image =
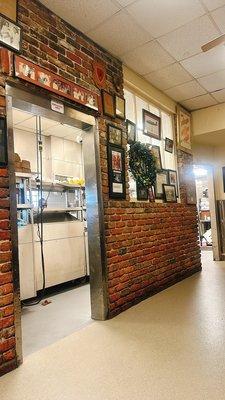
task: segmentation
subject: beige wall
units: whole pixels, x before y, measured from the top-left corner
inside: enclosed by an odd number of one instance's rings
[[[148,100],[150,102],[170,113],[176,113],[176,102],[170,98],[158,89],[153,86],[147,81],[136,73],[127,67],[123,65],[124,79],[124,86]]]

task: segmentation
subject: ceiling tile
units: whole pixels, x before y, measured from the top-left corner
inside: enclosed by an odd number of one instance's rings
[[[223,70],[207,76],[205,76],[203,77],[198,79],[199,83],[208,91],[211,92],[219,90],[223,88],[225,88],[225,70]]]
[[[224,46],[220,46],[214,48],[207,52],[203,53],[203,52],[199,54],[189,58],[187,60],[181,61],[181,63],[185,69],[189,72],[196,78],[216,72],[225,68],[225,51]]]
[[[134,2],[136,0],[116,0],[118,4],[119,3],[122,7],[125,7]]]
[[[135,18],[138,23],[142,25],[144,29],[148,31],[153,37],[158,37],[179,27],[199,16],[205,14],[205,11],[199,0],[175,0],[171,1],[159,0],[140,0],[132,4],[127,7],[128,12]]]
[[[216,91],[211,93],[212,96],[219,102],[221,102],[219,103],[225,102],[225,89],[221,89],[223,90]]]
[[[149,33],[143,30],[133,19],[126,11],[120,11],[91,32],[87,33],[89,37],[102,46],[116,55],[120,55],[129,51],[140,45],[149,41],[152,39]]]
[[[148,42],[144,45],[139,47],[131,52],[126,54],[121,57],[125,64],[136,71],[137,73],[142,74],[147,74],[154,71],[162,68],[170,64],[174,63],[175,60],[155,41]]]
[[[211,11],[224,5],[225,5],[225,0],[202,0],[202,1],[209,11]]]
[[[224,6],[212,12],[211,14],[214,20],[223,33],[225,32],[225,6]]]
[[[192,99],[189,99],[181,102],[182,105],[189,110],[194,110],[198,109],[215,105],[218,102],[209,94],[204,94],[206,95],[199,96]]]
[[[120,5],[117,5],[110,0],[66,0],[66,4],[62,4],[62,0],[41,0],[42,3],[51,10],[52,10],[58,15],[75,27],[83,32],[86,32],[92,29],[121,9]]]
[[[178,29],[165,35],[158,39],[159,43],[178,61],[189,57],[201,52],[201,46],[211,40],[219,36],[220,32],[214,25],[208,16],[205,15],[201,17],[192,21]]]
[[[160,89],[163,90],[179,85],[192,80],[193,79],[191,75],[178,63],[174,63],[160,70],[151,73],[145,76],[145,78],[155,86]]]
[[[193,81],[184,84],[165,90],[165,92],[168,96],[173,98],[174,100],[179,101],[185,100],[193,97],[201,95],[206,93],[206,91],[201,87],[199,83],[193,80]]]

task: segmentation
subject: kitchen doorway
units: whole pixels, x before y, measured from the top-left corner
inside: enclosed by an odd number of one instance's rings
[[[95,119],[91,116],[82,113],[64,105],[64,115],[51,110],[51,101],[8,86],[7,111],[9,142],[9,159],[11,194],[11,215],[13,235],[13,254],[15,270],[15,280],[20,291],[22,310],[22,344],[24,356],[29,354],[58,340],[91,322],[91,318],[98,319],[105,319],[107,314],[104,275],[104,255],[102,239],[103,231],[101,190],[99,179],[98,142]],[[18,326],[21,322],[18,314],[17,319],[17,342],[21,344],[20,330]]]

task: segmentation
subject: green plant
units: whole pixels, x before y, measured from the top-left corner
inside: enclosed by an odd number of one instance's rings
[[[155,184],[156,178],[156,165],[155,158],[151,152],[148,145],[144,144],[140,142],[136,142],[131,145],[128,153],[129,157],[129,169],[133,177],[140,186],[147,188],[149,188]]]

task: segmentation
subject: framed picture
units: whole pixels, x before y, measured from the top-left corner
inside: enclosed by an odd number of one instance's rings
[[[131,144],[135,142],[136,140],[136,124],[129,120],[126,120],[127,136],[127,140],[128,144]]]
[[[125,99],[116,95],[115,100],[116,117],[120,118],[124,120],[125,118]]]
[[[159,146],[152,145],[154,146],[151,146],[151,152],[155,158],[156,164],[157,171],[158,170],[162,170],[162,164],[160,148]]]
[[[166,202],[169,203],[176,203],[177,201],[176,193],[176,189],[174,185],[164,184],[163,183],[164,197]]]
[[[162,169],[161,171],[157,171],[156,175],[155,192],[155,198],[158,199],[163,199],[164,197],[164,192],[163,185],[166,184],[166,186],[169,182],[168,181],[168,170]]]
[[[110,117],[115,118],[115,100],[114,96],[104,90],[102,90],[101,95],[102,93],[102,98],[103,114]]]
[[[109,185],[109,197],[113,199],[125,199],[126,197],[125,171],[125,150],[109,143],[108,148],[108,163]]]
[[[165,138],[165,151],[171,153],[172,155],[173,151],[174,143],[172,139],[168,138]]]
[[[225,194],[225,167],[222,167],[223,183],[223,188]]]
[[[21,50],[22,32],[22,28],[12,20],[8,18],[1,14],[0,15],[0,45],[4,47],[6,47],[11,50],[19,53]]]
[[[142,110],[143,120],[143,133],[146,135],[159,140],[161,139],[161,118],[144,109]]]
[[[137,200],[146,200],[144,201],[148,200],[149,196],[149,195],[148,191],[149,192],[148,188],[146,188],[140,185],[136,182],[136,188],[137,196]]]
[[[115,145],[120,146],[122,146],[122,129],[115,127],[117,126],[111,125],[109,124],[107,128],[108,130],[108,142]]]
[[[181,106],[177,106],[177,141],[178,147],[182,150],[187,152],[191,152],[191,114],[183,108]]]
[[[168,180],[170,185],[174,185],[176,189],[176,195],[178,198],[178,192],[179,194],[178,187],[178,182],[177,175],[177,171],[173,170],[168,170]]]
[[[0,166],[4,166],[6,165],[8,160],[7,155],[7,133],[6,124],[6,120],[4,117],[0,117]]]
[[[188,205],[196,205],[197,203],[196,193],[196,189],[194,184],[190,185],[189,184],[186,196],[186,201]]]

